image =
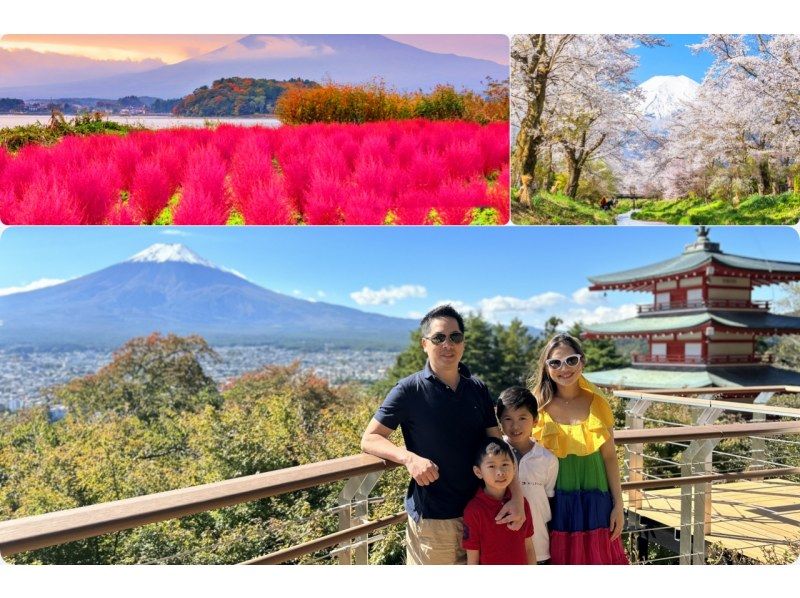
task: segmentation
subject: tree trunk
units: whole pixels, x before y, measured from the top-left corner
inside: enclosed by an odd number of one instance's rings
[[[577,195],[582,165],[581,161],[572,150],[567,150],[565,153],[569,177],[565,192],[570,198],[575,199]]]
[[[513,174],[513,185],[518,186],[522,186],[522,177],[525,176],[528,183],[528,193],[533,191],[534,171],[536,166],[538,149],[541,142],[541,137],[534,133],[534,128],[530,123],[534,120],[535,116],[529,112],[523,120],[520,129],[515,140],[514,147],[511,159],[511,171]]]
[[[526,175],[530,177],[528,181],[528,196],[535,191],[535,171],[539,149],[543,140],[539,127],[544,108],[547,85],[552,57],[547,55],[546,42],[546,35],[540,34],[535,36],[530,36],[535,51],[531,60],[525,60],[520,57],[514,57],[524,61],[526,70],[525,75],[526,81],[525,86],[530,96],[525,115],[520,124],[520,129],[515,141],[511,159],[512,185],[523,185],[522,177]]]
[[[548,158],[546,175],[546,179],[544,184],[544,188],[548,191],[552,193],[555,182],[555,178],[556,174],[553,168],[553,150],[551,144],[548,148]]]
[[[758,164],[758,169],[759,177],[757,185],[758,187],[758,192],[761,196],[765,195],[770,186],[770,176],[769,165],[767,160],[761,160]]]

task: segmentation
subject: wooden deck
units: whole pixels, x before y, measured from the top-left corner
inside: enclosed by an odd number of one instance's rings
[[[738,552],[757,561],[766,562],[770,553],[780,557],[786,553],[786,544],[791,541],[800,542],[800,484],[782,479],[732,482],[712,485],[712,510],[710,534],[705,535],[707,543],[719,543],[723,548]],[[642,507],[632,511],[661,525],[678,529],[680,525],[681,493],[679,488],[645,491],[642,501]],[[627,493],[625,493],[625,501],[627,509]]]

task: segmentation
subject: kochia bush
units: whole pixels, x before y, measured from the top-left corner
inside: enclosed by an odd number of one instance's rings
[[[106,135],[68,138],[51,147],[27,146],[14,155],[0,151],[0,219],[7,224],[148,224],[169,221],[179,224],[222,224],[238,220],[250,224],[460,224],[487,221],[486,213],[495,214],[497,224],[508,220],[508,127],[506,121],[482,125],[470,122],[415,119],[362,124],[314,124],[272,128],[221,126],[214,129],[175,129],[135,132],[123,137]],[[479,208],[483,217],[473,217]]]

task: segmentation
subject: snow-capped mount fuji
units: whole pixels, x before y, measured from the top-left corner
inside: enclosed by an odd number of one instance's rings
[[[157,243],[138,253],[125,261],[132,262],[153,262],[157,263],[172,262],[180,262],[200,265],[212,268],[219,269],[212,263],[204,259],[188,248],[181,244],[167,244]]]
[[[655,76],[642,83],[639,87],[644,97],[641,104],[642,113],[656,120],[662,120],[668,118],[683,107],[685,102],[693,100],[697,94],[700,84],[688,77],[683,75],[676,76]]]
[[[307,301],[269,290],[213,264],[182,245],[156,244],[126,260],[93,273],[42,289],[0,297],[0,346],[26,347],[39,349],[70,346],[107,348],[117,346],[131,338],[153,333],[199,334],[213,344],[273,344],[315,346],[326,345],[398,350],[407,344],[409,332],[418,324],[414,320],[389,317],[329,303]]]

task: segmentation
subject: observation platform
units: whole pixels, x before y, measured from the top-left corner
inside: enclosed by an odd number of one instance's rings
[[[724,550],[736,553],[762,563],[770,563],[773,557],[783,557],[790,549],[786,543],[800,542],[800,484],[786,479],[776,478],[763,480],[745,480],[712,485],[712,496],[710,522],[705,537],[707,547],[716,544]],[[629,508],[629,499],[625,496],[625,509],[640,518],[643,528],[671,530],[676,545],[679,540],[681,525],[681,488],[666,488],[643,493],[640,508]]]

